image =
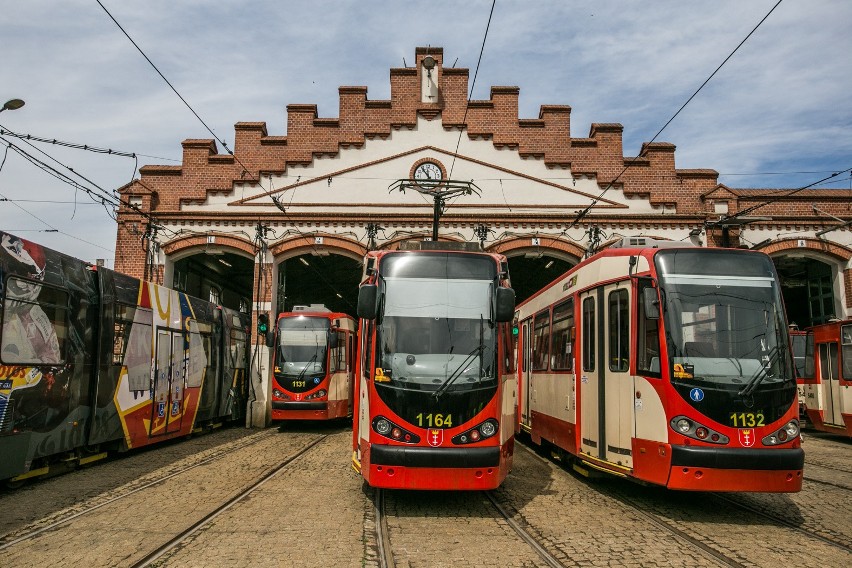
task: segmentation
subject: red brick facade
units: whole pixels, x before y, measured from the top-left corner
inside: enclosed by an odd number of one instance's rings
[[[141,178],[121,189],[122,197],[137,203],[139,211],[155,217],[158,222],[205,234],[227,233],[228,226],[252,226],[260,222],[313,227],[328,235],[325,247],[357,256],[363,253],[365,245],[354,238],[333,234],[336,227],[362,227],[378,217],[383,224],[416,225],[428,236],[431,215],[411,212],[410,205],[403,204],[392,214],[373,215],[322,212],[311,215],[263,210],[181,210],[186,206],[206,203],[209,198],[226,196],[233,205],[240,197],[235,188],[271,175],[282,175],[295,165],[310,165],[351,148],[362,148],[368,140],[386,140],[397,130],[415,128],[419,118],[439,120],[445,131],[463,132],[471,140],[487,141],[517,158],[543,161],[548,168],[594,179],[601,191],[614,181],[613,192],[622,192],[625,199],[641,200],[660,212],[634,211],[624,204],[596,209],[583,219],[580,228],[596,225],[666,238],[683,238],[690,229],[702,228],[706,222],[730,215],[771,200],[748,214],[772,219],[749,223],[748,231],[763,230],[771,236],[801,231],[805,236],[838,224],[836,218],[852,213],[852,190],[821,190],[737,189],[718,184],[718,173],[712,169],[676,169],[674,144],[659,142],[644,145],[640,156],[624,156],[621,124],[592,124],[588,137],[571,137],[569,105],[542,105],[537,118],[519,118],[519,87],[492,87],[489,99],[468,101],[469,69],[444,67],[442,48],[417,48],[415,68],[390,68],[390,100],[368,100],[366,86],[340,86],[338,118],[319,118],[314,104],[287,105],[287,136],[269,136],[264,122],[242,122],[235,125],[234,155],[219,154],[214,140],[184,140],[181,166],[146,165],[140,169]],[[542,232],[542,246],[579,258],[584,248],[561,236],[572,219],[544,208],[520,213],[496,211],[492,219],[507,226]],[[140,277],[145,271],[145,257],[138,244],[148,224],[145,216],[126,206],[119,211],[115,269]],[[852,301],[848,263],[852,257],[849,226],[827,234],[823,240],[809,239],[807,248],[831,255],[845,271],[846,305]],[[421,102],[422,59],[428,54],[438,62],[434,70],[439,94],[437,102]],[[197,235],[172,239],[160,237],[165,255],[203,245],[203,238]],[[292,238],[269,244],[273,258],[312,246],[306,238]],[[508,233],[503,240],[488,243],[490,250],[509,252],[525,248],[524,240]],[[464,212],[449,212],[445,219],[449,226],[471,227],[484,219]],[[255,255],[250,240],[232,236],[218,244]],[[722,228],[709,225],[702,238],[710,245],[722,245]],[[737,225],[726,228],[729,246],[739,246],[742,231]],[[786,240],[771,238],[772,244],[763,247],[767,252],[784,254]],[[442,149],[450,156],[454,148]]]

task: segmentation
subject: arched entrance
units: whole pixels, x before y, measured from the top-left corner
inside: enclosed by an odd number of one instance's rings
[[[314,236],[310,238],[301,236],[285,240],[271,247],[276,269],[273,275],[274,289],[269,296],[276,313],[290,311],[297,305],[324,304],[329,310],[341,312],[357,317],[358,286],[362,276],[362,260],[367,248],[356,241],[330,236]]]
[[[849,248],[819,239],[801,238],[799,239],[783,239],[763,246],[759,249],[771,256],[778,273],[788,321],[802,328],[826,322],[833,317],[843,318],[847,315],[844,305],[848,305],[848,298],[844,298],[843,281],[843,271],[852,256],[852,252]]]
[[[781,283],[781,289],[789,322],[802,328],[826,322],[833,317],[838,317],[839,299],[834,296],[833,283],[836,277],[831,264],[813,258],[780,255],[772,257]]]
[[[245,312],[251,312],[251,301],[254,295],[253,287],[255,268],[254,252],[253,245],[246,240],[225,235],[212,234],[190,236],[171,242],[163,247],[166,257],[163,283],[167,286],[184,292],[190,295],[233,309]]]
[[[329,253],[323,255],[307,253],[293,256],[279,262],[277,266],[277,277],[276,300],[277,312],[292,311],[294,306],[299,305],[322,304],[333,312],[343,312],[357,318],[357,306],[358,286],[362,276],[361,262],[344,255]]]
[[[516,303],[521,303],[539,290],[578,263],[586,251],[580,246],[557,239],[531,237],[510,239],[499,243],[489,248],[489,252],[503,253],[507,256],[512,287],[515,291]]]

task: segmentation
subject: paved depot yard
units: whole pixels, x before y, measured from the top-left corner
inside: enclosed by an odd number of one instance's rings
[[[350,468],[351,432],[345,423],[328,424],[288,424],[284,429],[250,430],[231,428],[129,455],[12,491],[0,491],[0,534],[4,542],[68,513],[97,504],[192,464],[196,466],[27,541],[0,550],[0,566],[126,566],[134,563],[254,482],[311,441],[328,436],[255,491],[161,558],[156,565],[185,567],[202,566],[378,566],[373,493]],[[834,546],[706,494],[678,493],[639,486],[616,478],[589,481],[520,446],[516,446],[514,469],[495,496],[502,506],[565,566],[719,566],[719,562],[666,527],[674,527],[742,566],[852,566],[852,444],[830,436],[806,434],[806,474],[802,493],[789,495],[752,494],[732,496],[735,501],[792,520],[803,529],[837,541]],[[482,493],[385,492],[385,508],[390,546],[397,567],[458,566],[545,566],[540,557],[512,531]]]

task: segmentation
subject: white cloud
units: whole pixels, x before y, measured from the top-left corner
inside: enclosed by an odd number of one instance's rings
[[[270,135],[286,134],[286,105],[296,103],[317,104],[320,116],[337,117],[339,85],[365,85],[372,100],[390,97],[388,68],[413,63],[415,46],[443,46],[446,64],[468,67],[473,78],[491,2],[438,0],[401,2],[311,0],[231,2],[145,0],[101,0],[214,132],[232,146],[236,121],[266,121]],[[572,106],[572,136],[585,137],[592,122],[619,122],[624,125],[625,155],[635,155],[770,9],[776,0],[662,1],[544,1],[532,3],[497,1],[473,97],[488,98],[491,85],[519,85],[521,117],[536,117],[541,104],[566,104]],[[849,72],[851,3],[844,0],[784,1],[658,139],[676,144],[678,168],[713,168],[725,174],[841,170],[852,166],[852,76]],[[0,0],[0,32],[7,54],[0,69],[0,99],[24,98],[25,108],[0,114],[0,124],[15,131],[164,158],[140,158],[140,165],[181,159],[181,140],[211,136],[94,1],[84,0],[13,2]],[[0,202],[0,226],[87,260],[113,256],[116,225],[98,205],[83,205],[85,198],[78,190],[76,212],[73,203],[15,202],[48,224],[37,221],[10,202]],[[75,191],[10,153],[0,176],[0,194],[11,199],[74,201]],[[134,160],[38,145],[108,191],[129,182]],[[728,176],[721,179],[732,186],[795,187],[823,178],[822,174],[782,176]],[[51,226],[94,245],[60,234],[27,232]]]

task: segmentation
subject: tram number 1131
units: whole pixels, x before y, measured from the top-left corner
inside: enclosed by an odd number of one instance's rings
[[[418,426],[429,428],[448,428],[452,427],[452,418],[451,414],[433,414],[431,413],[427,414],[419,413],[416,417],[418,422]]]

